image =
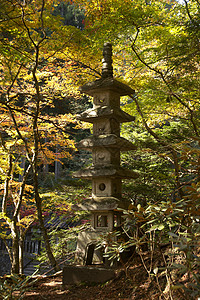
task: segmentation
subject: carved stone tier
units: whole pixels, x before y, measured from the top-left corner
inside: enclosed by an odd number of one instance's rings
[[[109,78],[102,78],[92,82],[90,82],[84,85],[79,88],[80,92],[85,93],[92,96],[95,96],[95,93],[99,92],[102,93],[102,91],[109,90],[113,92],[114,92],[120,96],[133,95],[135,94],[135,90],[134,90],[125,84],[122,84],[124,83],[118,81],[111,77],[107,77]]]
[[[95,197],[94,195],[94,197],[87,199],[84,201],[82,203],[73,205],[72,208],[76,210],[95,211],[109,211],[116,210],[119,208],[124,209],[128,208],[127,207],[130,203],[124,200],[122,201],[114,197]]]
[[[112,108],[108,106],[100,106],[95,108],[89,109],[77,116],[77,119],[81,120],[81,121],[93,123],[96,122],[97,119],[114,118],[118,120],[118,122],[122,123],[126,122],[130,122],[135,120],[135,117],[130,115],[127,113],[118,108]]]
[[[121,151],[126,151],[135,150],[136,148],[133,144],[124,138],[116,136],[117,135],[112,134],[109,134],[105,135],[93,136],[82,140],[78,143],[77,144],[77,148],[91,150],[89,149],[99,148],[100,152],[102,152],[102,147],[105,151],[105,148],[113,149],[118,149]]]
[[[74,173],[74,177],[85,179],[100,178],[100,177],[104,178],[108,176],[110,178],[123,178],[125,179],[132,178],[136,179],[138,176],[139,175],[135,172],[121,167],[116,167],[112,165],[107,165],[103,166],[92,166],[85,169],[80,170]]]

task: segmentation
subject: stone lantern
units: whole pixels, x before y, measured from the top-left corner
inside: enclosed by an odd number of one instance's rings
[[[93,97],[93,108],[81,113],[78,117],[79,120],[93,124],[93,135],[79,142],[77,147],[91,151],[93,162],[92,166],[75,173],[75,177],[92,180],[92,196],[83,203],[77,205],[76,209],[91,211],[91,230],[79,234],[77,247],[77,251],[85,264],[92,264],[93,261],[98,261],[102,260],[101,254],[95,251],[95,241],[101,233],[112,232],[115,228],[120,226],[121,222],[121,213],[116,209],[120,208],[125,209],[128,207],[128,203],[122,199],[122,178],[136,178],[137,174],[120,166],[120,152],[134,150],[135,148],[132,143],[120,136],[120,124],[124,122],[129,122],[134,121],[134,117],[128,114],[120,109],[120,97],[135,94],[134,90],[128,86],[118,81],[113,78],[112,57],[112,47],[110,43],[104,43],[103,58],[102,77],[94,82],[90,82],[80,87],[81,92]]]

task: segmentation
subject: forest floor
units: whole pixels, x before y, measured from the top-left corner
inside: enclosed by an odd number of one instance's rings
[[[52,300],[56,299],[63,300],[91,300],[104,299],[108,300],[113,299],[121,299],[148,300],[168,299],[168,289],[164,278],[160,280],[160,287],[165,293],[161,296],[156,280],[150,280],[146,271],[139,258],[133,261],[135,262],[128,268],[122,268],[118,270],[118,275],[115,279],[103,284],[95,284],[86,285],[88,284],[70,285],[63,287],[62,282],[62,274],[61,272],[53,276],[39,277],[37,282],[32,285],[25,293],[23,299],[28,300],[41,300],[45,299]],[[184,296],[177,292],[172,299],[179,300],[186,299]]]

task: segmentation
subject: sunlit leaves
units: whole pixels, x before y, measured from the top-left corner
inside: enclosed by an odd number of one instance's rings
[[[60,17],[53,14],[55,4],[61,2],[40,0],[22,1],[0,1],[1,9],[0,16],[1,20],[0,25],[0,49],[1,73],[0,86],[1,96],[0,101],[1,109],[0,130],[1,134],[0,157],[1,166],[0,173],[1,182],[5,183],[1,185],[2,211],[12,233],[12,238],[17,242],[24,237],[26,231],[36,218],[36,209],[35,204],[39,203],[40,199],[37,180],[39,166],[53,163],[70,157],[75,147],[74,142],[67,127],[72,125],[76,126],[74,118],[68,113],[69,109],[57,112],[54,106],[58,97],[60,102],[68,100],[76,101],[76,91],[73,87],[76,80],[74,75],[74,81],[70,77],[74,70],[75,62],[78,56],[81,38],[80,30],[72,26],[64,26]],[[16,264],[14,272],[19,272]],[[8,222],[8,211],[11,220]],[[79,72],[76,77],[81,77]],[[28,185],[29,181],[34,186]],[[16,263],[19,258],[15,257]]]
[[[115,1],[86,1],[76,0],[75,2],[85,8],[86,12],[86,31],[90,37],[94,40],[93,47],[102,47],[103,42],[107,40],[111,41],[114,46],[114,75],[119,76],[135,88],[147,119],[156,121],[159,115],[160,119],[172,118],[175,116],[189,118],[190,110],[198,110],[199,106],[199,68],[198,31],[194,24],[199,16],[198,3],[191,0],[188,4],[175,1],[167,1],[163,0],[147,2],[148,1],[123,1],[119,0]],[[133,103],[130,109],[135,110]]]

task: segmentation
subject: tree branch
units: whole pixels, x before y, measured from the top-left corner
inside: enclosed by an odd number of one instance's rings
[[[193,20],[190,13],[187,0],[184,0],[185,5],[188,16],[191,22],[193,22]]]
[[[9,94],[15,82],[18,77],[23,66],[23,64],[21,64],[13,80],[12,81],[12,82],[7,91],[7,99],[9,99]]]
[[[29,164],[29,165],[26,170],[24,175],[23,178],[20,188],[19,195],[19,199],[15,208],[15,211],[13,215],[13,219],[16,220],[17,220],[17,218],[19,214],[23,198],[25,188],[26,184],[27,178],[31,170],[32,166],[32,164]]]
[[[6,249],[8,253],[11,264],[12,264],[13,259],[12,255],[12,252],[8,245],[7,240],[5,239],[3,239]]]
[[[11,177],[12,169],[13,165],[13,161],[12,154],[9,154],[8,159],[8,170],[6,176],[6,177],[4,185],[4,192],[2,202],[2,211],[5,215],[7,211],[7,203],[9,192],[9,185]]]
[[[175,93],[173,91],[171,88],[170,84],[167,81],[163,73],[159,70],[150,66],[144,59],[142,59],[134,47],[133,43],[131,46],[131,47],[133,51],[139,60],[143,64],[149,69],[154,72],[160,75],[161,78],[169,90],[170,94],[177,99],[180,104],[182,105],[189,111],[190,115],[190,120],[192,124],[196,135],[199,136],[199,131],[197,125],[195,124],[194,117],[194,113],[192,109]]]
[[[19,137],[24,143],[26,150],[27,157],[29,161],[30,163],[31,161],[31,157],[27,142],[27,141],[22,135],[19,129],[19,127],[16,120],[12,110],[10,106],[6,103],[3,104],[8,108],[9,112],[14,124],[14,126],[17,132]]]

